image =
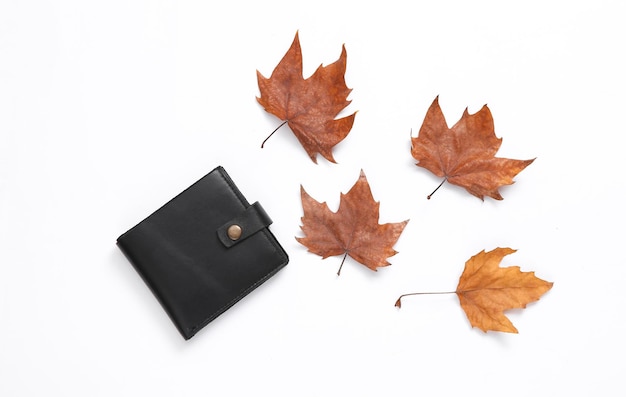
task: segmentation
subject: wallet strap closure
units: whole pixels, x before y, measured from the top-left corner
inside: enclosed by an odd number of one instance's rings
[[[272,220],[263,208],[259,202],[255,202],[233,219],[217,229],[218,236],[221,242],[228,248],[242,241],[261,230],[271,225]]]

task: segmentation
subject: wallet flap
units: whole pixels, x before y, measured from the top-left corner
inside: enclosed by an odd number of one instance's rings
[[[220,240],[225,247],[230,247],[242,241],[261,230],[271,225],[272,220],[263,208],[259,202],[255,202],[239,214],[234,218],[218,228],[217,232]]]

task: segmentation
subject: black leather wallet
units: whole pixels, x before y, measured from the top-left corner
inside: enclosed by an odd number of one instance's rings
[[[268,227],[273,222],[258,201],[251,206],[223,168],[217,167],[117,239],[118,245],[152,291],[185,339],[189,339],[201,329],[260,285],[288,263],[288,256]]]

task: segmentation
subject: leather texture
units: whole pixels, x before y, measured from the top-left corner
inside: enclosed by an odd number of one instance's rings
[[[288,256],[268,227],[273,222],[258,201],[251,206],[221,165],[216,168],[117,239],[117,244],[150,288],[185,339],[189,339],[205,326],[271,277],[288,263]],[[241,227],[241,236],[233,241],[228,235],[227,230],[233,223]]]

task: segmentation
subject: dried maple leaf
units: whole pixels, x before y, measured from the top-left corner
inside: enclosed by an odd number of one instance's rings
[[[513,184],[513,178],[535,160],[518,160],[494,157],[501,144],[502,139],[495,136],[493,119],[490,111],[486,105],[475,114],[470,115],[466,109],[461,118],[452,128],[448,127],[436,97],[426,115],[417,137],[411,137],[412,145],[411,154],[418,161],[417,165],[426,169],[440,177],[444,177],[442,184],[446,181],[464,188],[470,193],[482,200],[486,195],[498,200],[503,200],[497,188],[505,185]]]
[[[352,127],[356,113],[340,119],[334,119],[350,102],[347,97],[351,91],[346,85],[344,77],[346,66],[347,53],[343,45],[339,60],[327,66],[320,65],[311,77],[304,79],[302,73],[302,54],[297,32],[292,44],[269,78],[265,78],[257,69],[258,84],[261,96],[256,99],[267,111],[282,120],[287,123],[313,162],[317,163],[317,152],[335,164],[331,149],[346,137]]]
[[[361,170],[359,178],[347,194],[341,194],[339,207],[337,212],[331,212],[326,203],[320,203],[313,199],[301,186],[301,195],[304,214],[301,228],[306,237],[296,237],[297,241],[307,247],[309,251],[325,258],[338,255],[345,254],[337,275],[339,275],[345,259],[348,255],[360,263],[375,271],[380,267],[391,265],[386,259],[398,253],[392,248],[398,239],[408,221],[394,223],[378,224],[380,203],[374,200],[364,172]]]
[[[459,281],[456,292],[459,298],[461,306],[465,312],[472,326],[477,327],[485,332],[489,330],[517,333],[518,331],[504,314],[504,310],[516,308],[525,308],[528,303],[536,301],[546,292],[551,289],[553,284],[536,277],[533,272],[521,272],[519,266],[500,268],[499,265],[503,257],[516,251],[509,248],[497,248],[489,252],[482,251],[468,260]]]
[[[503,257],[516,251],[509,248],[497,248],[489,252],[482,251],[467,261],[456,290],[460,303],[472,326],[477,327],[485,332],[489,330],[514,333],[519,333],[504,313],[505,310],[517,308],[525,308],[528,303],[536,301],[546,292],[552,288],[553,283],[545,281],[535,276],[533,272],[521,272],[517,266],[503,268],[498,267]],[[396,302],[397,307],[401,306],[401,298],[408,295],[431,294],[433,293],[414,293],[401,295]]]

